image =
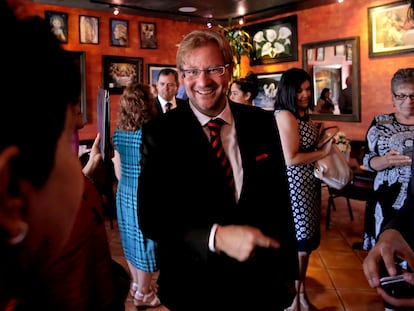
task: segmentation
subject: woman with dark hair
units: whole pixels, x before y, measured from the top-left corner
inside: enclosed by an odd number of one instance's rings
[[[48,23],[39,17],[17,16],[13,14],[28,14],[23,2],[0,0],[0,26],[10,28],[4,35],[4,39],[12,45],[3,54],[7,61],[2,66],[8,77],[1,86],[0,145],[0,310],[82,310],[108,311],[123,310],[125,298],[121,301],[122,305],[114,306],[115,289],[113,284],[111,256],[104,223],[100,198],[92,190],[93,185],[82,175],[81,164],[73,148],[73,136],[76,129],[80,84],[80,72],[71,55],[60,46],[60,42],[50,30]],[[60,79],[50,79],[50,72],[60,72]]]
[[[300,275],[295,284],[296,288],[296,296],[292,304],[287,310],[301,311],[316,310],[307,297],[305,283],[308,264],[311,252],[317,248],[320,242],[321,182],[313,174],[315,161],[326,156],[331,148],[332,140],[325,144],[321,150],[316,149],[318,137],[318,127],[309,117],[309,111],[312,104],[312,80],[308,73],[302,69],[292,68],[283,73],[277,89],[275,107],[275,115],[279,130],[286,164],[292,210],[294,219],[298,247],[299,269]]]
[[[253,101],[257,96],[259,91],[257,74],[250,72],[247,76],[238,80],[233,81],[231,85],[229,98],[234,102],[249,105],[253,105]]]
[[[316,111],[316,112],[321,113],[328,113],[333,114],[335,107],[330,97],[330,89],[328,88],[324,88],[321,93],[319,98],[317,102]]]

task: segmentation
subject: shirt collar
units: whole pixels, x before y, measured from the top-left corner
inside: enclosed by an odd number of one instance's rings
[[[158,99],[162,107],[166,107],[164,106],[168,103],[166,102],[170,102],[172,105],[172,107],[175,107],[176,106],[175,102],[175,98],[173,96],[172,100],[168,101],[164,100],[166,99],[160,98],[162,97],[158,95]]]
[[[205,126],[211,119],[220,118],[224,120],[227,124],[231,125],[233,121],[233,117],[230,108],[228,101],[226,101],[226,104],[224,109],[218,115],[213,117],[203,114],[196,109],[190,101],[190,107],[195,115],[202,126]]]

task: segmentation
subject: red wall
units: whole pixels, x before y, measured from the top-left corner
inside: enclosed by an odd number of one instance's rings
[[[414,53],[376,58],[369,58],[368,53],[368,8],[394,2],[395,0],[376,1],[362,0],[344,0],[344,3],[336,3],[293,13],[298,15],[298,21],[299,61],[263,66],[256,66],[249,68],[257,73],[283,71],[292,67],[302,67],[302,53],[301,44],[358,36],[360,37],[360,65],[361,87],[361,122],[337,122],[341,129],[348,137],[354,140],[364,140],[366,131],[375,115],[393,111],[391,98],[390,83],[391,77],[397,69],[405,67],[414,67]],[[248,60],[244,59],[243,66],[248,66]],[[277,18],[293,14],[279,15]]]
[[[354,140],[363,140],[367,129],[374,115],[393,111],[390,90],[390,80],[394,72],[400,67],[414,67],[414,53],[387,57],[373,58],[368,58],[368,7],[394,2],[395,0],[370,1],[366,0],[345,0],[343,2],[277,16],[268,20],[275,19],[294,14],[298,14],[298,61],[261,66],[250,67],[247,57],[242,58],[242,75],[249,70],[259,73],[283,71],[292,67],[302,67],[302,44],[314,42],[358,36],[360,37],[361,114],[361,122],[338,122],[341,129],[350,138]],[[109,18],[113,18],[112,13],[27,2],[29,12],[43,17],[45,9],[68,13],[69,35],[68,44],[64,45],[67,50],[86,51],[87,107],[88,123],[80,132],[80,139],[90,139],[95,136],[96,128],[96,101],[97,89],[102,83],[102,55],[142,57],[144,61],[144,82],[147,83],[147,64],[175,64],[176,45],[181,41],[182,36],[194,29],[205,27],[199,24],[121,14],[116,18],[129,20],[129,47],[111,47],[109,41]],[[100,29],[99,45],[79,44],[78,23],[79,15],[90,15],[99,17]],[[138,25],[139,21],[155,22],[157,26],[158,49],[140,49]],[[118,95],[111,95],[111,132],[115,127]]]

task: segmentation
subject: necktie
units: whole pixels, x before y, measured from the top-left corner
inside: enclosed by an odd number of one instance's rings
[[[221,127],[224,123],[223,119],[218,118],[210,120],[207,124],[208,128],[209,128],[211,137],[210,142],[212,146],[213,150],[219,161],[224,170],[228,184],[233,193],[235,192],[235,183],[233,174],[230,162],[223,148],[221,139],[220,134]]]
[[[171,102],[167,102],[165,106],[166,108],[165,107],[166,112],[170,111],[172,106],[172,103]]]

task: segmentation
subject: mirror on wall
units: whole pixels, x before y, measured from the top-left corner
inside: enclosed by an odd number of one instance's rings
[[[352,37],[348,38],[302,44],[302,50],[303,68],[310,74],[313,80],[315,108],[311,112],[312,119],[319,120],[344,121],[349,122],[359,122],[361,118],[360,87],[360,76],[359,37]],[[326,109],[322,101],[317,102],[322,93],[327,94],[326,89],[329,89],[330,98],[333,105],[330,109]]]

